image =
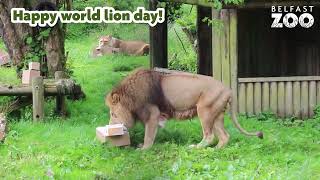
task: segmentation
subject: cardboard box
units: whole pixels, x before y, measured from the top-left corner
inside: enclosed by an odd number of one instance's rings
[[[23,70],[22,80],[22,84],[29,85],[33,84],[32,83],[32,79],[35,77],[39,77],[40,75],[40,71],[34,70]]]
[[[127,132],[123,135],[119,136],[108,136],[107,139],[113,146],[129,146],[131,144],[130,139],[129,132]]]
[[[108,142],[114,146],[127,146],[131,144],[130,139],[130,137],[128,132],[124,132],[124,134],[122,135],[113,136],[109,136],[107,133],[107,128],[106,126],[104,127],[100,127],[96,128],[96,137],[101,143],[105,143]]]
[[[6,120],[4,115],[0,113],[0,141],[4,140],[4,139],[6,135]]]
[[[125,134],[125,130],[126,132],[127,130],[123,124],[117,124],[113,125],[107,125],[106,127],[107,135],[110,136],[114,136],[121,135]]]
[[[29,70],[35,70],[40,71],[40,63],[38,62],[30,62],[29,65]]]
[[[10,58],[8,54],[1,51],[0,52],[0,66],[5,65],[10,63]]]

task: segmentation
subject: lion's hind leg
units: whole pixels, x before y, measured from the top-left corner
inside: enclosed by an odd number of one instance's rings
[[[217,143],[216,148],[221,148],[225,146],[228,142],[230,137],[227,131],[225,130],[224,125],[224,112],[221,112],[215,120],[215,121],[213,125],[213,131],[217,136],[219,140],[218,145]]]
[[[191,147],[195,147],[200,148],[207,147],[213,144],[214,139],[213,126],[213,119],[210,108],[206,107],[202,107],[198,106],[197,109],[198,115],[202,126],[203,134],[203,138],[201,142],[196,145],[191,145]]]

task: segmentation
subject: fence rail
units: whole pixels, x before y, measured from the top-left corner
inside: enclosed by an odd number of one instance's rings
[[[313,111],[317,104],[320,104],[320,76],[299,76],[295,77],[276,77],[254,78],[238,78],[238,108],[240,113],[255,114],[257,115],[263,111],[271,111],[280,116],[281,117],[286,117],[295,116],[301,118],[306,118],[311,117],[315,114]]]

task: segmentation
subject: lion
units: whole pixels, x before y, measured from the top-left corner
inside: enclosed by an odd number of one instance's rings
[[[192,147],[206,147],[213,144],[214,137],[217,136],[219,141],[216,147],[221,148],[227,144],[230,136],[224,127],[224,115],[227,105],[230,104],[232,121],[237,129],[242,133],[248,136],[256,136],[262,139],[264,134],[260,132],[249,133],[241,127],[237,120],[236,113],[232,99],[232,93],[230,89],[226,87],[219,81],[215,80],[211,77],[186,73],[165,73],[154,70],[138,69],[128,76],[106,96],[105,101],[110,110],[110,120],[109,124],[115,124],[122,123],[128,128],[132,128],[138,119],[145,125],[145,134],[142,149],[150,148],[154,142],[158,126],[163,121],[173,118],[182,120],[198,116],[202,126],[203,138],[201,142],[196,145],[192,145]]]
[[[93,48],[91,53],[91,57],[96,58],[96,57],[100,57],[105,55],[109,55],[118,53],[118,49],[116,48],[115,50],[115,48],[104,45],[105,46],[99,47],[98,46]]]
[[[114,48],[114,51],[125,54],[130,55],[140,56],[144,55],[149,54],[150,45],[145,43],[146,42],[138,41],[126,41],[115,38],[110,35],[106,35],[108,36],[102,36],[99,41],[99,45],[97,49],[101,48],[104,46],[106,46]]]

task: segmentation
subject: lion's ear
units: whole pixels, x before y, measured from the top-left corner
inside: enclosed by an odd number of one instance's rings
[[[112,94],[112,104],[117,104],[120,100],[120,96],[119,95],[115,93],[116,94]]]

